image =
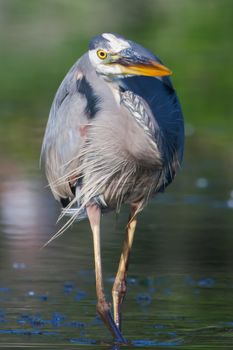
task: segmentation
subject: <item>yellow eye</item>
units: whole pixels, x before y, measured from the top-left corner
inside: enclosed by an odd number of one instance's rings
[[[97,54],[99,58],[103,60],[104,59],[107,57],[107,52],[101,49],[97,51]]]

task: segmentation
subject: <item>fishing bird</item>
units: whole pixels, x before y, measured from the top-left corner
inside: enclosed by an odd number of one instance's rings
[[[50,241],[61,234],[74,221],[88,217],[93,235],[97,301],[97,311],[115,339],[120,342],[126,342],[121,331],[122,305],[126,292],[126,280],[130,256],[137,220],[137,215],[145,206],[150,198],[162,191],[171,183],[182,161],[184,145],[184,131],[182,111],[170,78],[171,72],[154,54],[142,46],[117,34],[104,33],[93,38],[89,44],[89,50],[74,64],[65,77],[57,91],[51,109],[43,141],[41,155],[49,185],[56,199],[60,201],[63,208],[61,216],[68,215],[69,219],[62,229]],[[118,211],[123,203],[130,204],[130,213],[118,269],[112,291],[113,303],[113,317],[104,293],[101,258],[100,227],[101,214],[113,210]]]

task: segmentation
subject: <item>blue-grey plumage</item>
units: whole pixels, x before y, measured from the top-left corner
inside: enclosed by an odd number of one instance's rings
[[[125,341],[121,333],[121,306],[126,290],[126,279],[129,257],[136,225],[136,215],[147,203],[148,199],[171,183],[182,161],[184,144],[184,129],[181,108],[170,78],[171,71],[165,67],[158,57],[140,45],[115,34],[104,33],[91,40],[88,51],[72,67],[61,84],[55,96],[50,113],[43,142],[41,155],[50,187],[56,199],[60,200],[64,209],[61,216],[67,214],[72,217],[50,241],[60,235],[74,220],[88,217],[93,234],[94,245],[97,295],[98,299],[97,310],[113,335],[121,342]],[[113,288],[114,321],[111,315],[109,306],[106,302],[103,289],[100,249],[100,214],[113,209],[119,209],[122,203],[130,203],[131,211],[126,231],[126,236],[115,282]]]
[[[161,80],[150,77],[145,77],[141,76],[139,77],[131,77],[122,79],[121,83],[124,88],[129,90],[142,97],[148,104],[159,127],[158,130],[157,135],[154,135],[159,150],[162,156],[165,169],[165,182],[159,190],[163,190],[173,179],[177,170],[182,163],[184,144],[184,126],[182,113],[179,101],[170,80],[162,78]]]

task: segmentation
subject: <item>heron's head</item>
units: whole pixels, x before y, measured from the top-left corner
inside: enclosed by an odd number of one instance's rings
[[[135,42],[127,40],[121,36],[110,33],[104,33],[92,39],[89,45],[89,56],[91,63],[99,74],[100,74],[107,79],[114,79],[126,76],[138,75],[159,77],[171,75],[171,71],[162,64],[159,59],[148,50]]]

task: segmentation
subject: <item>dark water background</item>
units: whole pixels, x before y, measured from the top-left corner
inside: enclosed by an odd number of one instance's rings
[[[51,196],[38,164],[41,142],[51,101],[59,83],[70,66],[85,50],[90,37],[104,31],[115,31],[142,43],[158,54],[174,72],[174,81],[183,106],[186,122],[186,150],[183,168],[165,194],[160,195],[152,201],[140,216],[129,270],[128,291],[124,307],[123,333],[130,343],[121,349],[145,348],[224,349],[233,347],[233,190],[232,171],[233,167],[232,76],[232,1],[222,1],[128,1],[45,1],[0,1],[0,159],[1,163],[0,174],[0,348],[73,349],[113,349],[112,338],[95,313],[95,287],[93,265],[92,236],[87,222],[76,223],[63,236],[44,249],[39,249],[57,229],[55,225],[60,209]],[[123,208],[118,217],[113,213],[102,217],[102,248],[106,293],[109,300],[120,253],[129,208]]]

